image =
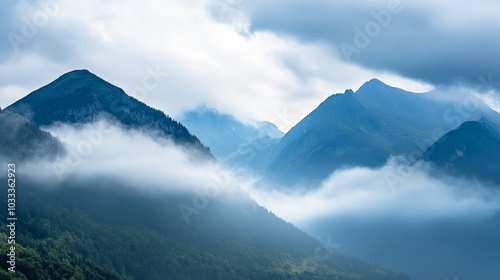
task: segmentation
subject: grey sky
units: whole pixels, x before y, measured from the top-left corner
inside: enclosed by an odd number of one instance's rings
[[[345,43],[355,46],[354,39],[358,33],[357,28],[368,36],[370,43],[351,55],[351,60],[365,67],[392,71],[414,79],[419,79],[437,85],[451,85],[457,83],[478,84],[478,76],[491,74],[496,77],[500,77],[500,68],[497,64],[500,59],[500,37],[498,33],[500,29],[500,2],[491,0],[469,1],[442,1],[380,0],[372,1],[280,0],[271,2],[260,0],[244,2],[243,6],[250,16],[252,30],[267,30],[296,37],[305,42],[322,41],[341,54],[341,58],[345,58],[341,45]],[[370,24],[374,22],[379,23],[380,30]],[[390,12],[390,6],[395,7],[394,12]]]
[[[364,46],[347,61],[339,47],[343,42],[355,46],[356,27],[363,29],[374,19],[371,13],[385,9],[391,1],[331,1],[321,0],[305,1],[193,0],[101,1],[97,0],[81,1],[62,0],[1,2],[0,6],[0,106],[4,107],[71,70],[87,69],[147,103],[175,117],[203,103],[244,120],[259,119],[273,121],[285,132],[330,95],[351,88],[355,90],[368,80],[377,78],[391,85],[414,91],[424,91],[437,87],[479,87],[477,76],[491,77],[490,85],[499,86],[495,83],[500,74],[496,62],[499,36],[495,36],[500,24],[496,19],[500,9],[495,1],[480,0],[473,4],[463,1],[433,3],[429,1],[401,1],[402,11],[391,15],[391,20]],[[142,92],[144,78],[156,71],[161,73],[156,85]],[[496,95],[490,92],[488,97],[495,101]]]

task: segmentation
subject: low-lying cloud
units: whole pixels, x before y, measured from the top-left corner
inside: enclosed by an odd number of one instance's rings
[[[480,183],[464,179],[447,177],[437,178],[429,175],[430,167],[422,164],[412,166],[393,157],[384,167],[376,169],[359,167],[336,172],[323,182],[319,188],[311,190],[285,191],[274,191],[258,189],[250,190],[255,200],[280,216],[299,225],[305,225],[315,220],[331,217],[343,217],[374,218],[389,217],[407,220],[416,220],[453,217],[462,217],[491,216],[495,210],[500,210],[500,192],[483,187]]]
[[[0,42],[0,106],[5,107],[32,91],[52,81],[63,73],[77,69],[87,69],[106,80],[122,88],[126,92],[151,106],[167,112],[175,118],[203,103],[243,120],[260,119],[274,122],[281,130],[286,131],[311,111],[328,96],[354,86],[376,77],[392,85],[407,88],[428,89],[429,85],[383,71],[368,70],[340,60],[323,44],[301,42],[291,37],[269,32],[243,32],[231,22],[214,20],[212,14],[213,6],[223,7],[222,16],[231,16],[232,13],[246,17],[243,9],[234,1],[215,1],[149,0],[140,2],[128,0],[93,1],[46,1],[36,0],[0,4],[0,28],[5,40]],[[14,33],[24,39],[18,47],[11,45],[7,36]],[[159,73],[157,83],[145,84],[152,70]],[[45,8],[45,3],[58,3],[58,12],[50,13]],[[45,25],[35,24],[33,18],[44,18],[45,14],[48,19]],[[37,30],[25,35],[28,24]],[[231,6],[232,12],[226,13]]]
[[[463,279],[495,279],[498,256],[500,225],[494,215],[500,208],[500,191],[465,179],[431,175],[432,169],[424,164],[410,164],[399,158],[393,158],[384,167],[373,169],[360,167],[342,170],[334,173],[316,189],[274,190],[272,186],[267,189],[252,187],[257,178],[245,176],[243,172],[233,172],[214,162],[200,162],[186,149],[165,140],[154,139],[150,132],[125,129],[104,121],[79,126],[59,125],[45,128],[65,142],[69,154],[53,162],[32,162],[19,168],[44,185],[72,185],[63,183],[79,182],[83,183],[102,178],[124,187],[150,194],[169,193],[188,194],[186,201],[179,205],[180,214],[187,224],[194,222],[192,218],[208,206],[211,200],[229,196],[235,201],[249,202],[247,192],[259,204],[317,237],[324,239],[330,245],[335,244],[337,250],[410,275],[415,279],[443,279],[457,277]],[[436,267],[432,266],[442,260],[447,260]]]
[[[332,217],[350,217],[367,218],[388,217],[400,219],[416,220],[452,217],[462,217],[491,216],[496,210],[500,210],[500,192],[470,180],[443,176],[439,178],[430,175],[431,167],[424,164],[411,165],[398,158],[392,158],[385,166],[375,169],[360,167],[336,171],[317,188],[296,188],[288,190],[275,190],[272,185],[266,189],[253,187],[256,178],[239,174],[230,170],[215,162],[201,161],[185,148],[166,140],[156,140],[151,132],[126,129],[103,120],[90,124],[75,126],[60,124],[45,128],[67,145],[68,154],[54,162],[33,162],[26,168],[34,175],[41,179],[62,181],[70,177],[83,179],[93,177],[119,178],[125,185],[132,186],[147,191],[202,191],[206,188],[219,191],[246,190],[257,202],[283,218],[298,225],[305,225],[316,220]]]
[[[484,187],[480,183],[464,179],[442,176],[438,177],[432,169],[424,164],[410,165],[398,158],[393,158],[383,167],[376,169],[358,167],[335,172],[316,189],[291,191],[274,191],[258,189],[249,190],[255,200],[281,217],[293,223],[343,253],[363,259],[408,275],[415,280],[442,279],[478,279],[493,280],[498,278],[498,265],[496,261],[500,256],[500,215],[496,211],[500,210],[500,190]]]
[[[75,126],[60,124],[45,128],[64,143],[67,149],[67,155],[54,162],[31,162],[25,168],[31,176],[35,176],[40,180],[49,180],[57,183],[68,179],[75,180],[84,180],[90,178],[100,178],[117,179],[125,186],[133,187],[148,192],[162,191],[167,192],[192,192],[209,190],[211,193],[238,190],[238,184],[232,180],[229,172],[216,163],[207,160],[203,162],[188,148],[173,143],[165,139],[154,138],[154,132],[126,129],[102,120],[94,123]]]

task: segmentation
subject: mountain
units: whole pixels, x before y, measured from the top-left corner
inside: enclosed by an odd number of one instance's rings
[[[232,160],[236,163],[240,162],[249,163],[250,168],[261,172],[267,180],[289,186],[294,184],[319,182],[338,169],[355,166],[376,167],[384,164],[391,155],[420,155],[445,132],[455,128],[461,124],[451,119],[454,107],[452,103],[433,100],[430,95],[413,93],[389,86],[374,78],[366,83],[355,92],[348,90],[343,94],[334,94],[328,98],[295,126],[280,140],[261,150],[267,154],[251,155],[258,160],[248,161],[245,154]],[[470,119],[486,113],[496,119],[500,119],[498,115],[484,105],[464,116],[457,114],[458,119]]]
[[[489,119],[484,117],[476,121],[471,121],[465,122],[458,128],[449,132],[426,150],[422,157],[426,161],[433,163],[436,168],[449,174],[455,176],[471,178],[495,185],[500,186],[500,175],[498,171],[500,170],[500,127]]]
[[[269,162],[272,157],[273,153],[273,149],[277,146],[281,139],[281,138],[261,137],[243,146],[237,151],[230,155],[225,162],[226,165],[233,168],[243,168],[247,171],[252,171],[258,174],[265,172],[265,162]]]
[[[248,195],[241,192],[225,192],[209,197],[178,180],[174,183],[158,178],[161,188],[152,191],[140,178],[148,176],[146,167],[140,162],[137,169],[138,180],[128,180],[123,176],[97,172],[89,174],[76,167],[72,173],[58,180],[49,172],[40,178],[40,170],[35,166],[32,170],[20,165],[16,175],[20,180],[16,181],[16,217],[20,222],[16,224],[16,273],[6,274],[8,254],[0,254],[0,278],[5,279],[258,279],[334,279],[407,280],[406,276],[342,255],[256,204]],[[46,125],[62,122],[77,126],[103,117],[115,120],[115,125],[138,129],[147,133],[147,129],[159,131],[160,136],[173,138],[177,143],[204,146],[181,125],[160,112],[128,96],[122,91],[87,71],[73,71],[15,103],[5,112],[0,112],[0,117],[15,116],[14,111],[23,114],[23,118],[31,118],[34,124],[27,123],[24,119],[14,119],[17,127],[28,127],[19,133],[32,130],[30,140],[25,144],[7,138],[11,125],[6,120],[0,139],[12,146],[31,149],[44,139],[50,143],[59,143],[47,133],[39,130],[35,124]],[[109,154],[99,164],[120,168],[124,161],[134,162],[125,152]],[[0,211],[0,250],[7,251],[8,229],[6,211]],[[0,199],[0,208],[8,209],[6,197]],[[46,158],[46,164],[56,163],[57,158]],[[0,175],[0,179],[8,182],[4,175]],[[167,164],[164,168],[178,168]]]
[[[83,273],[90,267],[98,268],[95,273],[101,272],[129,279],[289,279],[364,279],[369,280],[396,279],[405,280],[409,278],[361,261],[341,255],[259,206],[244,194],[226,194],[211,198],[203,209],[194,200],[199,194],[188,192],[145,192],[124,182],[119,178],[110,178],[105,175],[93,178],[79,179],[66,178],[62,181],[55,180],[46,185],[40,179],[21,172],[16,193],[18,207],[16,216],[20,222],[16,228],[16,245],[30,254],[19,254],[17,261],[17,271],[29,279],[50,279],[46,275],[52,275],[52,279],[113,279],[105,278],[76,277],[77,270]],[[5,240],[7,214],[4,210],[0,213],[1,239]],[[193,208],[189,219],[185,221],[181,206]],[[5,271],[8,257],[3,253],[0,257],[0,268]],[[0,204],[1,209],[7,209],[7,199],[1,199]],[[5,247],[2,240],[0,249]]]
[[[221,113],[215,109],[204,106],[200,106],[196,109],[185,113],[181,120],[184,125],[199,138],[204,145],[208,146],[214,155],[220,160],[224,160],[250,143],[260,138],[265,138],[276,139],[281,138],[284,134],[272,123],[263,121],[259,121],[254,124],[246,124],[239,121],[234,117],[230,115]]]
[[[101,118],[105,118],[115,121],[128,128],[146,130],[156,134],[160,137],[171,139],[176,143],[189,145],[209,155],[208,149],[181,124],[166,115],[161,111],[152,108],[132,97],[127,95],[123,90],[107,82],[86,70],[76,70],[65,74],[49,84],[33,92],[6,108],[7,111],[14,112],[23,116],[39,126],[47,126],[58,122],[72,124],[93,122]]]
[[[35,125],[29,123],[21,117],[15,114],[0,109],[0,162],[8,161],[13,162],[38,159],[54,159],[58,156],[64,154],[65,150],[61,142],[47,132],[41,130]]]
[[[0,163],[7,168],[7,163],[23,166],[25,162],[42,160],[50,161],[66,154],[65,148],[60,141],[49,133],[39,129],[36,125],[28,123],[23,117],[0,109]],[[1,262],[0,279],[69,279],[73,276],[78,277],[73,279],[125,279],[118,275],[89,262],[80,262],[76,259],[61,261],[61,255],[54,254],[55,249],[45,246],[46,255],[24,242],[22,244],[16,243],[17,262],[22,267],[23,273],[12,273],[7,271],[7,255],[2,253]],[[4,252],[10,252],[11,243],[7,236],[7,226],[6,222],[1,222],[3,228],[0,232],[0,250]],[[7,208],[7,190],[4,197],[2,193],[0,205]],[[3,181],[7,182],[6,174],[0,176]],[[6,221],[7,217],[2,214],[2,218]],[[12,193],[9,190],[9,199]],[[44,209],[37,209],[38,212]],[[16,189],[18,194],[20,189]]]

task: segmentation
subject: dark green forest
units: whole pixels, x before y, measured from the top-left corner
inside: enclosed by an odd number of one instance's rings
[[[198,209],[187,224],[179,209],[179,204],[193,205],[194,192],[183,191],[183,186],[168,186],[178,192],[144,191],[147,187],[132,185],[123,179],[95,175],[91,178],[68,176],[62,182],[55,178],[51,181],[42,180],[24,170],[26,162],[36,159],[52,160],[65,153],[61,141],[36,127],[47,123],[41,120],[32,125],[9,111],[0,112],[0,162],[5,168],[0,174],[0,201],[0,279],[139,279],[148,280],[183,279],[190,280],[219,279],[278,280],[293,279],[400,280],[408,278],[376,266],[339,254],[258,205],[245,194],[225,194],[208,200],[208,206]],[[117,114],[130,108],[134,102],[119,89],[99,80],[94,88],[79,87],[79,83],[69,83],[64,92],[54,91],[70,105],[76,89],[80,98],[100,99],[94,104],[98,107],[105,105],[104,112]],[[131,119],[116,117],[125,126],[131,129],[153,129],[145,124],[165,125],[163,134],[199,147],[204,155],[211,153],[180,124],[165,121],[166,116],[160,111],[151,112],[150,108],[140,102],[134,112],[140,112]],[[16,273],[7,273],[7,251],[7,170],[6,159],[13,160],[19,170],[16,174]],[[52,108],[52,122],[59,121],[73,122],[72,117],[84,123],[99,115],[103,108],[84,109],[66,108],[65,113],[45,105],[40,108]],[[37,91],[43,95],[31,94],[27,98],[30,104],[50,100],[51,87],[60,87],[60,81]],[[98,79],[87,72],[76,72],[64,78],[79,79]],[[118,95],[124,98],[126,104],[117,110],[112,98]],[[35,112],[34,116],[49,116],[48,112]],[[158,121],[150,121],[151,116]],[[98,98],[95,92],[101,92]]]
[[[187,224],[180,213],[178,204],[192,202],[193,194],[145,194],[120,185],[114,181],[97,180],[84,182],[65,182],[60,186],[52,186],[51,190],[21,179],[17,189],[17,244],[19,253],[16,274],[6,274],[6,254],[0,254],[1,279],[210,279],[408,279],[383,269],[327,250],[317,241],[248,199],[239,201],[222,197],[210,201],[209,206],[191,217],[191,222]],[[1,229],[6,233],[6,211],[0,211]],[[7,209],[6,194],[0,193],[0,209]],[[6,235],[2,234],[1,252],[6,252]],[[321,259],[314,257],[320,251]]]
[[[28,123],[25,119],[17,115],[0,109],[0,159],[8,158],[12,160],[23,160],[41,158],[45,158],[52,159],[65,153],[62,143],[58,139],[53,137],[50,133],[40,130],[36,125]]]
[[[55,123],[80,124],[90,123],[103,118],[118,123],[126,128],[148,131],[159,139],[167,139],[194,148],[210,158],[212,158],[208,148],[202,145],[198,138],[190,133],[184,126],[161,111],[153,108],[128,95],[121,89],[107,82],[86,70],[76,70],[65,74],[49,84],[33,92],[9,106],[5,110],[22,116],[39,126],[51,125]]]

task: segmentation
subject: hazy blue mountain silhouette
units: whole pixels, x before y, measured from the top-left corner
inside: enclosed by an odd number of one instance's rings
[[[25,175],[18,185],[19,205],[26,205],[18,211],[19,219],[27,222],[15,229],[18,240],[34,255],[64,267],[63,273],[76,267],[88,270],[93,266],[109,274],[138,279],[342,279],[408,279],[406,276],[339,254],[258,205],[246,195],[221,194],[210,198],[204,207],[196,209],[200,193],[180,187],[174,192],[141,192],[142,186],[134,187],[134,182],[126,182],[120,177],[108,177],[104,174],[86,174],[84,180],[70,176],[59,181],[49,182]],[[71,72],[11,105],[7,112],[0,112],[0,122],[6,114],[22,113],[16,120],[34,132],[31,142],[57,142],[47,133],[39,130],[36,125],[49,125],[60,122],[76,125],[91,122],[103,117],[108,118],[132,129],[159,131],[160,135],[171,138],[178,143],[191,144],[204,149],[199,140],[188,132],[186,128],[162,113],[128,96],[121,90],[85,70]],[[69,279],[71,276],[61,276],[61,271],[20,253],[17,270],[30,279]],[[11,127],[4,120],[0,123],[1,141],[5,140]],[[269,124],[257,128],[268,134],[277,133]],[[26,147],[16,138],[10,142],[11,146]],[[0,213],[1,225],[5,227],[6,213]],[[7,209],[7,200],[1,199],[0,206]],[[7,263],[5,254],[0,268],[4,269]],[[259,134],[255,130],[241,135],[250,138],[250,133]],[[323,253],[321,261],[317,261],[319,249]],[[7,236],[0,233],[0,239],[6,240]],[[30,119],[34,124],[28,123],[24,118]]]
[[[464,123],[458,128],[447,133],[438,141],[427,149],[423,155],[423,159],[431,162],[440,170],[454,176],[466,177],[480,180],[487,183],[492,183],[496,185],[500,185],[500,129],[498,125],[486,118],[482,118],[477,121],[469,121]]]
[[[464,121],[476,118],[483,114],[499,119],[499,115],[484,105],[478,106],[477,110],[458,116],[458,120],[465,119],[459,122],[453,118],[453,104],[432,99],[428,94],[418,94],[389,86],[374,78],[366,83],[357,91],[348,90],[343,94],[334,94],[328,98],[287,133],[279,142],[275,142],[261,150],[267,153],[253,156],[259,160],[250,161],[244,156],[234,159],[232,163],[246,165],[255,170],[263,172],[266,180],[282,183],[287,186],[303,182],[308,184],[322,180],[334,171],[342,168],[355,166],[376,167],[384,164],[391,155],[420,156],[423,152],[446,132],[456,128]]]
[[[193,135],[181,124],[171,118],[161,111],[150,107],[127,94],[121,89],[109,83],[86,70],[76,70],[65,74],[49,84],[31,93],[5,109],[17,113],[40,126],[50,125],[59,122],[72,124],[79,123],[89,123],[104,117],[116,121],[129,128],[148,130],[155,132],[158,136],[172,139],[175,143],[189,144],[208,153],[208,149],[202,146],[199,140]]]
[[[285,135],[275,125],[269,122],[259,121],[254,124],[246,124],[241,122],[231,115],[220,113],[215,109],[204,106],[200,106],[196,109],[185,113],[181,121],[185,126],[201,140],[204,145],[208,146],[214,155],[219,159],[224,160],[250,143],[260,138],[278,139]]]

